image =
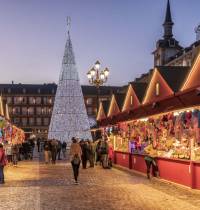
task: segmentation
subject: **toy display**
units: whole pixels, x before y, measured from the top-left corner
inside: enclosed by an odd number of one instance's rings
[[[147,153],[153,156],[158,156],[163,157],[185,159],[200,160],[200,111],[197,107],[196,109],[181,110],[177,112],[171,112],[154,116],[148,118],[136,120],[128,122],[123,122],[109,128],[105,129],[116,151],[119,151],[142,154]]]

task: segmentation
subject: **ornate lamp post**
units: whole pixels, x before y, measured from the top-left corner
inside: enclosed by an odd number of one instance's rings
[[[87,76],[90,84],[93,85],[97,88],[97,111],[99,107],[99,100],[100,86],[104,85],[103,84],[107,82],[108,77],[109,73],[109,69],[108,68],[104,68],[106,69],[100,71],[100,62],[98,61],[97,60],[94,66],[91,70],[88,71]]]

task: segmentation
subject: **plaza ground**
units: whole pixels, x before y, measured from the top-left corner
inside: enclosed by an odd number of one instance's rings
[[[80,171],[80,185],[74,185],[72,179],[72,173],[70,164],[65,161],[61,161],[54,165],[45,165],[43,161],[39,161],[37,157],[32,161],[21,161],[17,167],[10,166],[6,167],[5,173],[6,175],[6,183],[4,186],[0,186],[0,210],[77,210],[102,210],[175,210],[191,210],[200,209],[200,191],[193,190],[175,185],[170,183],[165,183],[154,179],[150,181],[143,176],[116,169],[103,169],[99,166]]]

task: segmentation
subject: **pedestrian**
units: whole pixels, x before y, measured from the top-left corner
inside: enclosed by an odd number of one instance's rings
[[[49,143],[47,140],[45,140],[44,145],[44,151],[45,163],[48,164],[49,164],[50,160],[49,154],[50,150]]]
[[[78,184],[79,169],[81,160],[82,151],[80,145],[74,137],[72,139],[72,143],[70,149],[70,159],[74,175],[75,183],[76,184]]]
[[[5,152],[7,159],[8,163],[10,164],[12,161],[12,146],[10,142],[7,142],[5,145]]]
[[[156,149],[156,145],[152,144],[154,143],[152,141],[149,146],[146,148],[152,148],[151,150],[149,149],[150,150],[146,149],[145,152],[146,152],[144,160],[145,160],[147,171],[147,178],[150,179],[150,174],[151,168],[152,166],[152,170],[153,176],[159,177],[159,173],[158,168],[156,161],[156,153],[157,155]]]
[[[113,146],[111,142],[109,142],[108,145],[108,151],[109,149],[108,156],[108,167],[111,168],[112,168],[112,162],[114,153]]]
[[[52,160],[52,164],[55,164],[56,163],[57,149],[58,142],[54,139],[51,141],[51,152]]]
[[[61,140],[60,142],[58,139],[57,144],[58,142],[57,147],[57,159],[60,160],[61,160],[61,156],[60,158],[61,154],[62,146]]]
[[[109,168],[108,165],[108,155],[109,151],[108,144],[106,136],[102,142],[101,140],[101,144],[100,148],[101,152],[101,157],[102,167],[105,168]]]
[[[62,144],[62,150],[63,158],[66,159],[66,151],[67,143],[64,141]]]
[[[94,167],[95,155],[95,144],[90,140],[88,140],[88,152],[89,150],[88,154],[89,152],[88,156],[89,154],[89,159],[90,167]]]
[[[12,157],[13,165],[16,166],[17,166],[19,153],[19,148],[17,144],[13,144],[15,145],[12,145]]]
[[[53,141],[48,139],[49,151],[49,161],[52,162],[52,145],[51,142]]]
[[[87,150],[87,146],[86,142],[82,139],[80,142],[80,144],[82,152],[81,158],[82,162],[82,168],[85,169],[86,169],[87,165],[87,155],[88,151]]]
[[[31,159],[33,159],[33,155],[35,144],[33,139],[29,139],[29,140],[31,147]]]
[[[95,161],[97,166],[98,162],[99,162],[101,166],[101,145],[102,139],[99,139],[96,146],[96,161]]]
[[[40,152],[43,152],[44,144],[45,138],[42,138],[40,141]]]
[[[5,167],[7,162],[6,157],[6,155],[2,144],[0,142],[0,184],[4,184],[5,183],[4,176],[4,167]]]
[[[39,151],[40,153],[40,141],[41,141],[39,137],[37,140],[38,153]]]

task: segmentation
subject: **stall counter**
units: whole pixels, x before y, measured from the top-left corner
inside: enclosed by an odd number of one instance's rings
[[[200,162],[181,159],[168,158],[162,157],[157,157],[156,159],[157,161],[161,180],[162,179],[163,179],[176,183],[190,187],[196,189],[200,189]],[[145,156],[141,154],[132,154],[124,152],[116,151],[115,150],[114,162],[115,164],[134,170],[139,172],[146,173],[146,166],[144,158]]]

